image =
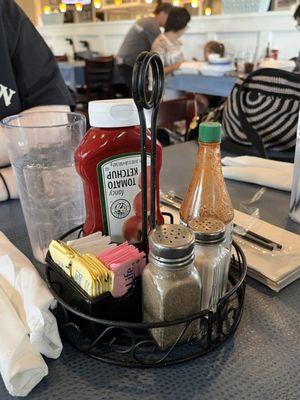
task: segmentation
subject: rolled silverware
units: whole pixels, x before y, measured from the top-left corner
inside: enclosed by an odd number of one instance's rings
[[[238,236],[246,240],[270,251],[277,250],[282,250],[282,245],[252,231],[246,229],[240,225],[234,224],[233,233]],[[179,210],[181,205],[182,199],[176,195],[172,195],[161,193],[161,203],[169,206],[175,209]]]
[[[236,236],[240,237],[245,240],[257,245],[262,248],[272,251],[276,249],[276,247],[274,244],[268,243],[249,234],[247,230],[245,234],[241,234],[235,231],[235,227],[233,231],[233,232]]]
[[[236,226],[236,228],[245,230],[245,234],[241,234],[237,232],[235,232],[237,235],[245,237],[247,234],[247,237],[251,238],[255,244],[254,240],[256,239],[257,241],[257,243],[263,242],[272,246],[274,250],[275,249],[282,249],[282,245],[267,238],[252,231],[246,229],[236,224],[234,224],[234,229]]]

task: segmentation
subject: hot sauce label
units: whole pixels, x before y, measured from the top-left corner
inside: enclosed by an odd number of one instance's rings
[[[141,157],[139,153],[131,153],[106,159],[97,164],[97,169],[98,181],[102,213],[103,225],[105,230],[105,234],[110,235],[114,242],[123,242],[127,240],[130,242],[140,242],[142,225],[141,192]],[[147,156],[147,165],[150,165],[150,156]]]

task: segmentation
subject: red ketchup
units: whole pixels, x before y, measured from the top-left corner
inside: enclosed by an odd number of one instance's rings
[[[85,236],[97,231],[101,231],[110,236],[114,242],[120,243],[126,240],[136,244],[141,240],[142,216],[140,136],[138,112],[132,99],[118,99],[116,100],[93,101],[89,103],[89,118],[91,127],[87,132],[75,152],[75,163],[77,171],[83,180],[86,209],[86,219],[83,230]],[[159,177],[162,161],[162,146],[157,142],[157,194],[156,201],[159,206]],[[163,220],[159,207],[157,207],[157,223],[162,224]],[[146,144],[147,152],[150,152],[151,138],[148,131]],[[150,181],[150,167],[147,167],[147,184],[149,189]],[[150,209],[150,189],[147,193],[148,204],[147,208]],[[147,165],[150,166],[150,154],[147,159]]]

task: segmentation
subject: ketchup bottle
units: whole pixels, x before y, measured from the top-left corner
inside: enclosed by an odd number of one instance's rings
[[[140,136],[139,119],[136,107],[132,99],[118,99],[114,100],[93,101],[89,103],[89,118],[91,127],[87,132],[75,152],[75,163],[76,169],[83,181],[86,207],[86,219],[83,230],[84,235],[88,235],[97,231],[102,231],[105,235],[110,235],[113,241],[119,243],[127,240],[133,243],[137,243],[141,240],[142,214]],[[157,223],[162,225],[163,219],[159,207],[159,177],[162,161],[162,146],[157,142],[157,169],[156,173],[157,187]],[[150,154],[151,137],[148,132],[146,146]],[[150,190],[147,190],[147,201],[148,215],[150,208]],[[147,171],[147,185],[150,185],[150,167]],[[150,156],[148,156],[146,165],[150,166]]]

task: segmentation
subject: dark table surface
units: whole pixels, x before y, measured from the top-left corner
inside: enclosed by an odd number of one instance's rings
[[[293,283],[279,293],[275,293],[248,277],[244,312],[241,323],[234,338],[227,341],[223,347],[202,358],[177,366],[160,369],[139,370],[107,365],[86,357],[72,348],[68,343],[64,343],[63,353],[58,360],[46,360],[49,367],[49,375],[29,394],[28,399],[61,400],[69,398],[77,400],[103,399],[116,400],[126,399],[135,400],[155,400],[159,399],[170,400],[186,399],[197,400],[221,400],[225,399],[250,400],[295,400],[300,398],[300,280]],[[172,189],[182,196],[191,176],[196,153],[196,146],[191,142],[164,149],[164,164],[161,176],[161,186],[164,191]],[[19,249],[32,259],[32,255],[21,209],[18,201],[11,201],[0,204],[0,228]],[[288,220],[289,194],[274,190],[268,189],[259,203],[262,219],[300,234],[300,227]],[[228,181],[228,186],[235,208],[240,209],[240,202],[249,199],[257,190],[259,186]],[[0,400],[11,399],[0,380]]]

